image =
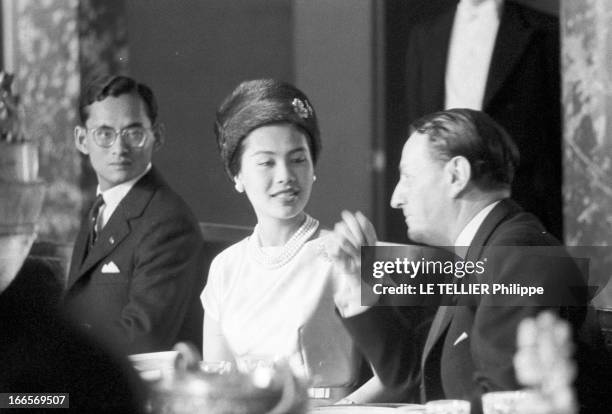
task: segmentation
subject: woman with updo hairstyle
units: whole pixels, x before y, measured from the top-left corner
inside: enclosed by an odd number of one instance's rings
[[[252,235],[222,251],[212,262],[207,283],[201,297],[205,312],[203,350],[204,361],[234,361],[249,364],[286,358],[295,369],[309,381],[311,398],[333,402],[345,397],[354,389],[360,362],[351,339],[335,311],[333,265],[325,252],[324,241],[331,234],[320,227],[319,222],[304,211],[310,197],[312,186],[316,179],[314,168],[321,150],[320,134],[316,114],[310,101],[303,92],[289,84],[269,79],[242,82],[223,102],[216,113],[215,133],[225,169],[237,192],[246,194],[258,220]],[[367,402],[375,397],[381,386],[376,377],[348,397],[353,402]]]

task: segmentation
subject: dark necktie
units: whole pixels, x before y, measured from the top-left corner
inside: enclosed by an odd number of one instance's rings
[[[96,225],[99,213],[101,207],[104,203],[104,199],[100,193],[96,198],[90,210],[88,218],[89,220],[89,248],[91,249],[95,243],[97,234],[96,233]]]

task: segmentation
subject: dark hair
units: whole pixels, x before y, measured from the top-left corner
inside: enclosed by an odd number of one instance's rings
[[[482,189],[505,189],[511,186],[519,161],[519,152],[517,146],[505,129],[484,112],[468,109],[449,109],[424,116],[416,121],[411,126],[411,133],[417,132],[428,136],[433,157],[445,162],[455,156],[464,156],[471,164],[473,182]]]
[[[247,135],[257,128],[272,124],[288,123],[298,128],[306,134],[313,162],[316,163],[321,148],[320,135],[317,118],[313,108],[305,94],[291,84],[271,79],[261,79],[241,82],[223,102],[217,110],[214,131],[227,175],[232,178],[239,173],[242,148],[242,142]]]
[[[96,102],[101,101],[110,96],[115,97],[126,94],[134,94],[140,97],[144,103],[146,113],[152,124],[156,124],[158,113],[158,106],[154,95],[151,89],[144,84],[140,83],[129,77],[125,76],[105,76],[96,79],[89,83],[85,90],[81,95],[79,105],[79,114],[81,122],[84,125],[89,117],[88,106]]]

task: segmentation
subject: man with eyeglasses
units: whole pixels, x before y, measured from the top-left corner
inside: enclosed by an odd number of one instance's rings
[[[89,158],[98,180],[96,201],[83,221],[75,243],[64,302],[67,313],[77,323],[101,342],[124,354],[169,350],[178,340],[190,340],[197,344],[201,343],[202,311],[197,298],[204,285],[203,242],[196,218],[183,200],[167,185],[151,162],[153,152],[163,145],[162,129],[157,119],[157,103],[150,88],[128,77],[116,76],[94,81],[81,97],[79,112],[82,124],[75,128],[75,141],[77,149]]]

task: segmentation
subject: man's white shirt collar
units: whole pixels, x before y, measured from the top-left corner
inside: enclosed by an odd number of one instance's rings
[[[99,185],[98,185],[96,193],[97,195],[101,194],[104,200],[104,204],[102,212],[102,223],[100,228],[104,227],[107,223],[119,204],[136,183],[140,179],[149,172],[152,167],[150,162],[143,173],[132,179],[123,183],[117,185],[105,191],[101,191]]]
[[[472,243],[475,236],[480,227],[486,218],[489,214],[501,200],[497,200],[480,210],[467,224],[463,229],[455,241],[455,247],[469,247]],[[459,254],[463,252],[457,252],[460,256],[464,256],[467,251],[463,254]]]

